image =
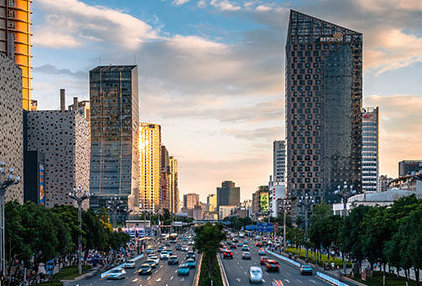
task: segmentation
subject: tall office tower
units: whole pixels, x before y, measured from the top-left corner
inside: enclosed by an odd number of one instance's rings
[[[140,158],[140,186],[138,199],[138,203],[142,210],[151,211],[156,211],[160,209],[160,168],[161,138],[161,128],[159,124],[144,123],[140,123],[140,132],[139,136],[140,140],[139,144]]]
[[[273,180],[276,182],[285,182],[286,170],[286,150],[285,141],[283,140],[277,140],[273,142]]]
[[[191,210],[196,206],[199,204],[199,194],[191,193],[184,195],[184,201],[183,199],[184,208],[185,212],[187,210]]]
[[[169,159],[170,172],[169,177],[169,183],[170,195],[172,199],[170,201],[170,212],[173,213],[177,213],[179,210],[179,199],[178,178],[178,161],[172,156],[170,156]]]
[[[235,187],[235,183],[231,181],[223,181],[221,187],[217,187],[217,207],[224,206],[240,206],[240,187]]]
[[[112,197],[117,197],[124,201],[124,204],[130,208],[134,207],[139,188],[139,108],[138,85],[138,66],[99,66],[90,71],[90,94],[91,116],[91,149],[90,172],[90,191],[93,195],[90,200],[90,206],[95,209],[106,206],[108,200]],[[119,217],[120,220],[125,214],[121,213]]]
[[[15,63],[4,55],[0,53],[0,161],[4,162],[6,168],[14,168],[14,176],[19,176],[24,179],[24,146],[22,102],[22,98],[21,87],[22,83],[21,76],[21,71]],[[22,181],[18,184],[10,187],[5,194],[5,201],[17,200],[20,204],[24,202],[24,181]]]
[[[166,209],[171,210],[171,203],[172,199],[173,199],[171,195],[169,183],[170,181],[169,177],[170,175],[169,154],[166,147],[165,146],[161,146],[160,163],[160,205],[162,209]]]
[[[377,107],[375,108],[367,108],[363,109],[362,116],[362,189],[364,192],[371,191],[377,192],[378,188],[379,160],[379,108]]]
[[[215,194],[209,194],[207,197],[207,201],[208,211],[210,212],[214,212],[217,207],[217,195]]]
[[[399,177],[403,177],[407,175],[411,175],[412,173],[419,172],[421,169],[422,171],[422,160],[404,160],[399,162]]]
[[[287,152],[288,156],[287,165],[287,195],[292,201],[292,215],[298,211],[296,198],[305,195],[309,195],[318,203],[324,200],[328,203],[338,202],[339,198],[333,194],[339,185],[343,186],[344,182],[361,192],[361,144],[362,122],[361,117],[362,85],[362,34],[316,18],[291,10],[286,47],[286,100]]]
[[[31,25],[31,10],[30,8],[31,0],[0,0],[0,53],[4,54],[8,57],[14,60],[17,65],[22,69],[22,105],[25,110],[30,110],[34,108],[31,102],[31,46],[30,41],[31,33],[30,29]]]

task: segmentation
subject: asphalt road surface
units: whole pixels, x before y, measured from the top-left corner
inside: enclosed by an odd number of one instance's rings
[[[86,279],[69,284],[73,286],[79,285],[80,286],[114,285],[123,286],[129,285],[144,286],[186,286],[192,286],[195,275],[197,270],[197,266],[191,269],[188,276],[178,276],[177,271],[179,265],[168,265],[166,261],[161,260],[158,266],[154,269],[152,275],[146,275],[142,276],[138,275],[137,271],[139,267],[146,259],[145,257],[138,260],[136,263],[135,269],[126,269],[127,277],[122,280],[111,280],[101,279],[99,275],[96,276],[89,279]],[[172,244],[171,248],[178,257],[179,259],[179,264],[186,262],[186,252],[178,251],[175,250],[175,244]],[[196,263],[198,266],[199,255],[196,253]],[[159,258],[159,255],[156,251],[155,253]]]
[[[280,268],[280,272],[267,272],[264,265],[260,266],[260,257],[258,254],[258,248],[253,241],[249,241],[249,245],[251,252],[251,260],[243,260],[241,257],[242,250],[238,247],[237,249],[230,249],[233,253],[233,259],[223,259],[222,253],[220,255],[230,286],[245,285],[249,285],[249,268],[252,266],[259,266],[263,271],[263,278],[264,282],[259,285],[270,285],[275,280],[281,280],[285,286],[305,286],[332,285],[320,279],[314,275],[310,276],[304,276],[300,275],[298,267],[294,266],[275,257],[269,254],[266,255],[271,259],[278,261]]]

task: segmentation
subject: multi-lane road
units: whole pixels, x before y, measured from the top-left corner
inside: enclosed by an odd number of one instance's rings
[[[241,248],[231,249],[233,253],[233,259],[223,259],[223,257],[220,253],[222,261],[228,280],[230,286],[245,285],[249,285],[249,268],[252,266],[260,266],[263,271],[263,283],[260,285],[272,285],[273,280],[281,280],[284,286],[294,286],[298,285],[303,286],[316,286],[320,285],[326,286],[330,284],[320,279],[313,275],[311,276],[304,276],[300,275],[298,267],[294,266],[275,257],[269,254],[266,255],[271,259],[278,261],[280,268],[280,272],[269,272],[265,271],[265,267],[260,265],[260,257],[258,254],[258,249],[253,241],[249,241],[249,245],[251,254],[251,260],[242,260],[241,255],[242,251]]]
[[[145,257],[138,260],[136,263],[135,269],[126,269],[127,274],[125,279],[121,280],[106,280],[98,275],[91,278],[78,281],[66,285],[78,286],[96,286],[105,285],[112,286],[110,285],[127,286],[131,285],[142,286],[192,286],[195,275],[198,267],[192,268],[188,276],[178,276],[177,269],[178,271],[178,265],[168,265],[167,261],[160,260],[159,265],[154,269],[152,275],[146,275],[142,276],[138,275],[137,271],[139,267],[146,259]],[[173,251],[179,258],[179,264],[186,262],[186,252],[178,251],[175,250],[175,244],[172,244],[171,248]],[[199,256],[196,254],[196,264],[198,264]],[[155,252],[158,257],[159,253]]]

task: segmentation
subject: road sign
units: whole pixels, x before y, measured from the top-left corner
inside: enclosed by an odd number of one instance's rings
[[[261,232],[273,232],[273,223],[257,223],[256,227],[256,231]]]

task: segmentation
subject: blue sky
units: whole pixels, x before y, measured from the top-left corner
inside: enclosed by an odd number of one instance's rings
[[[71,104],[73,95],[88,100],[88,71],[99,64],[138,64],[140,72],[140,92],[141,120],[162,124],[163,143],[179,161],[181,194],[192,192],[200,193],[202,201],[224,180],[234,180],[241,188],[242,199],[248,199],[257,186],[266,184],[272,171],[272,141],[284,137],[284,49],[289,9],[292,8],[361,32],[364,36],[364,106],[380,105],[381,119],[381,173],[396,176],[399,159],[421,159],[422,128],[419,123],[421,119],[422,91],[420,80],[422,72],[422,5],[419,0],[317,0],[311,1],[213,0],[39,0],[33,2],[33,95],[39,102],[40,109],[59,109],[59,88],[67,89],[67,102]]]

